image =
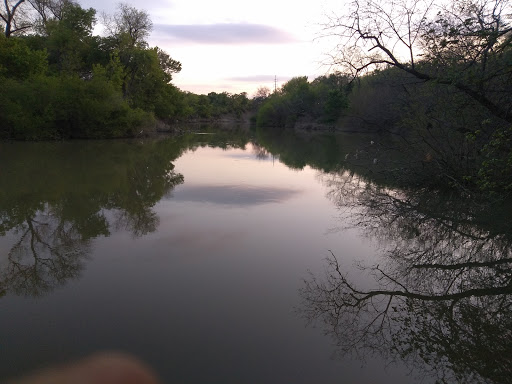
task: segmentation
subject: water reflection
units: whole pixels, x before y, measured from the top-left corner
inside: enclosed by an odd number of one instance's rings
[[[162,197],[171,195],[174,188],[184,182],[184,176],[176,171],[173,161],[186,151],[206,146],[226,148],[244,148],[248,141],[247,132],[230,130],[209,135],[186,134],[168,139],[139,141],[110,141],[51,143],[0,143],[0,236],[10,240],[6,254],[0,256],[0,297],[9,292],[19,295],[40,296],[65,283],[70,279],[79,277],[89,255],[93,238],[101,236],[109,236],[112,231],[126,231],[136,238],[156,231],[160,220],[153,207]]]
[[[200,202],[230,206],[251,206],[272,203],[276,203],[285,201],[297,195],[300,191],[288,188],[276,187],[267,187],[244,185],[201,185],[199,186],[193,186],[189,187],[185,186],[174,193],[173,198],[175,200]]]
[[[302,182],[287,184],[280,171],[269,175],[271,165],[263,162],[278,158],[291,168],[312,167],[325,172],[319,179],[329,190],[328,197],[363,235],[378,242],[382,253],[378,264],[360,265],[363,278],[337,254],[328,259],[326,276],[311,276],[302,287],[302,313],[308,321],[318,321],[333,338],[341,353],[363,356],[372,353],[420,367],[429,375],[447,382],[508,382],[512,376],[512,320],[511,311],[512,277],[511,232],[508,209],[498,209],[490,213],[481,205],[420,190],[397,190],[376,185],[372,180],[359,178],[355,166],[348,172],[338,171],[351,165],[344,159],[359,144],[346,141],[346,136],[257,136],[252,152],[232,151],[228,162],[240,165],[246,157],[261,159],[258,177],[243,178],[252,169],[239,166],[229,169],[229,177],[222,177],[223,166],[212,156],[202,163],[181,161],[182,176],[172,163],[185,152],[201,147],[246,148],[247,136],[185,135],[169,140],[140,142],[30,143],[0,144],[0,233],[9,244],[0,258],[0,294],[42,295],[78,276],[93,253],[95,238],[121,231],[137,238],[158,230],[160,219],[155,206],[165,195],[174,201],[163,201],[162,232],[148,240],[159,243],[141,286],[133,285],[129,273],[119,277],[116,270],[88,280],[102,292],[93,297],[102,303],[103,287],[111,287],[114,280],[129,293],[110,307],[108,334],[122,346],[129,340],[149,355],[167,356],[175,352],[176,367],[189,364],[211,333],[220,341],[209,343],[211,349],[228,345],[218,356],[221,362],[234,351],[243,370],[246,362],[239,351],[248,345],[244,336],[260,332],[253,340],[258,363],[271,355],[266,364],[270,379],[293,382],[276,376],[275,361],[281,357],[291,371],[312,357],[289,358],[302,348],[275,348],[289,331],[287,340],[299,340],[303,330],[295,332],[286,320],[282,328],[257,328],[264,322],[274,326],[279,314],[295,298],[296,282],[304,261],[325,238],[309,242],[311,232],[325,230],[323,219],[307,216],[314,210],[332,209],[321,197],[309,201]],[[105,254],[131,247],[121,235],[106,246]],[[216,204],[212,213],[192,203],[194,209],[183,209],[178,200]],[[91,337],[103,338],[102,330],[93,326],[80,337],[85,345]],[[219,362],[210,363],[211,354],[199,353],[208,372],[218,372]],[[134,332],[132,326],[149,320],[151,336]],[[241,302],[258,303],[245,308],[254,315],[239,318]],[[148,243],[141,239],[131,257],[136,259]],[[311,376],[335,377],[313,365]],[[164,311],[153,299],[176,303]],[[112,330],[127,319],[131,322],[116,335]],[[165,221],[165,216],[177,214],[179,225]],[[103,324],[106,305],[99,305],[99,323]],[[133,315],[133,296],[138,296],[137,306],[144,309]],[[171,251],[189,264],[182,264],[167,256]],[[219,257],[192,258],[207,251]],[[204,327],[204,318],[214,313],[216,317]],[[266,204],[295,200],[287,206]],[[165,358],[161,369],[173,371]],[[180,378],[187,378],[191,371],[183,368]],[[261,295],[261,276],[268,280]],[[225,377],[232,379],[231,360]],[[139,274],[136,262],[128,272]],[[236,286],[235,298],[225,294]],[[225,227],[218,225],[219,218],[230,223]],[[236,208],[225,215],[228,204]],[[20,314],[11,323],[22,323]],[[181,346],[166,350],[162,345]],[[301,248],[294,248],[294,238]],[[11,345],[18,345],[13,335]]]
[[[185,135],[176,139],[139,142],[134,141],[53,143],[18,143],[2,144],[0,148],[0,163],[2,167],[0,174],[0,234],[9,245],[5,255],[0,255],[0,294],[5,295],[8,291],[18,295],[40,296],[65,283],[70,279],[79,277],[90,252],[92,239],[101,236],[109,236],[112,231],[126,230],[135,238],[155,231],[159,224],[159,217],[152,208],[163,196],[169,195],[176,186],[183,183],[185,177],[175,171],[172,161],[181,155],[183,151],[205,145],[211,145],[209,141],[222,142],[224,147],[229,145],[218,136],[206,140],[193,135]]]
[[[80,223],[67,220],[60,214],[59,207],[51,207],[46,204],[42,209],[25,216],[24,220],[15,226],[13,231],[17,238],[15,243],[7,255],[7,263],[0,272],[0,286],[4,294],[8,291],[23,295],[39,296],[62,284],[68,279],[78,277],[83,265],[83,260],[88,256],[90,243],[89,238],[81,233]],[[104,222],[98,217],[91,217],[90,225],[98,225],[98,230],[105,229]]]
[[[322,178],[329,191],[328,195],[336,205],[367,237],[377,240],[383,253],[379,262],[372,265],[360,265],[361,273],[372,276],[373,282],[369,288],[362,282],[355,283],[356,277],[347,273],[348,267],[333,254],[328,258],[325,276],[309,276],[299,294],[303,301],[299,311],[308,321],[319,323],[335,342],[339,353],[356,355],[379,354],[391,360],[402,360],[443,382],[510,382],[512,375],[512,245],[510,226],[505,209],[501,206],[492,216],[484,206],[426,191],[410,190],[391,190],[358,178],[348,172],[330,174]]]

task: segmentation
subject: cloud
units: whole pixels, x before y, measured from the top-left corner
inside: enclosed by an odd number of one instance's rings
[[[161,9],[175,9],[175,6],[167,0],[153,0],[149,4],[147,0],[114,1],[96,0],[82,0],[77,2],[84,8],[92,7],[99,12],[105,12],[109,14],[115,13],[118,9],[119,3],[125,3],[139,10],[151,11]],[[150,14],[153,12],[149,12]]]
[[[281,44],[297,42],[296,38],[287,32],[271,26],[258,24],[240,23],[222,23],[218,24],[178,25],[158,24],[154,25],[154,33],[160,38],[168,38],[172,40],[200,44]]]

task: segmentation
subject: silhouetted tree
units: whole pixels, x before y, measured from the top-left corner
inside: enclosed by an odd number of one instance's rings
[[[0,18],[4,27],[4,33],[6,37],[10,37],[13,34],[22,32],[27,30],[32,27],[32,24],[28,18],[27,19],[26,11],[24,8],[25,4],[25,0],[4,0],[2,8],[0,8]]]
[[[416,1],[402,0],[398,1],[376,0],[365,1],[355,0],[348,6],[345,14],[333,16],[325,27],[325,34],[336,38],[338,43],[331,57],[334,64],[341,66],[356,76],[378,67],[392,66],[412,75],[420,80],[450,86],[467,95],[494,115],[511,123],[512,119],[510,112],[512,100],[507,92],[512,74],[507,70],[512,28],[510,24],[510,0],[458,0],[447,3],[439,1]]]

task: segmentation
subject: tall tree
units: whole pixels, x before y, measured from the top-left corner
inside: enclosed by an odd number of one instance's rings
[[[62,20],[64,16],[67,7],[71,5],[78,6],[78,3],[72,0],[27,0],[31,4],[38,16],[38,19],[35,24],[39,32],[46,33],[47,23],[51,20]]]
[[[69,2],[62,9],[60,19],[53,18],[47,21],[46,30],[48,34],[48,48],[50,64],[58,71],[73,72],[81,73],[90,69],[85,66],[86,57],[91,48],[91,39],[93,26],[96,20],[95,16],[96,12],[94,9],[83,9],[80,5]]]
[[[512,38],[511,5],[509,0],[456,0],[448,3],[440,0],[354,0],[347,8],[347,13],[331,17],[324,30],[326,35],[337,39],[337,44],[332,56],[333,63],[341,66],[356,76],[378,67],[391,66],[406,72],[421,80],[454,87],[484,107],[496,117],[512,122],[512,100],[508,86],[512,80],[509,59],[503,59],[503,55],[510,55],[510,45]]]
[[[153,25],[148,13],[143,10],[139,10],[124,3],[120,3],[118,6],[118,10],[113,16],[103,14],[103,22],[109,34],[117,39],[119,43],[125,41],[133,47],[136,46],[146,46],[146,39],[150,34]]]
[[[172,59],[168,53],[157,47],[155,47],[160,66],[160,68],[164,71],[168,78],[168,82],[172,80],[172,73],[179,73],[183,67],[179,61]]]
[[[4,32],[6,37],[10,37],[11,35],[15,33],[24,31],[30,28],[32,25],[26,16],[24,8],[25,0],[3,0],[3,7],[0,11],[0,18],[4,25]]]

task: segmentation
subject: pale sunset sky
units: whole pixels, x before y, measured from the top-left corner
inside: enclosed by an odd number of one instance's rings
[[[153,22],[153,30],[149,39],[150,46],[158,46],[182,63],[182,72],[174,75],[173,83],[182,90],[202,94],[211,92],[248,93],[249,98],[253,96],[258,87],[263,86],[273,89],[276,75],[278,87],[294,76],[307,76],[310,80],[329,71],[325,55],[332,47],[324,39],[317,39],[321,28],[320,24],[326,21],[326,15],[333,12],[340,13],[344,0],[322,0],[301,2],[296,0],[260,0],[251,2],[230,0],[128,0],[122,1],[138,9],[147,11]],[[92,7],[99,12],[114,13],[119,1],[83,0],[79,3],[85,8]]]

